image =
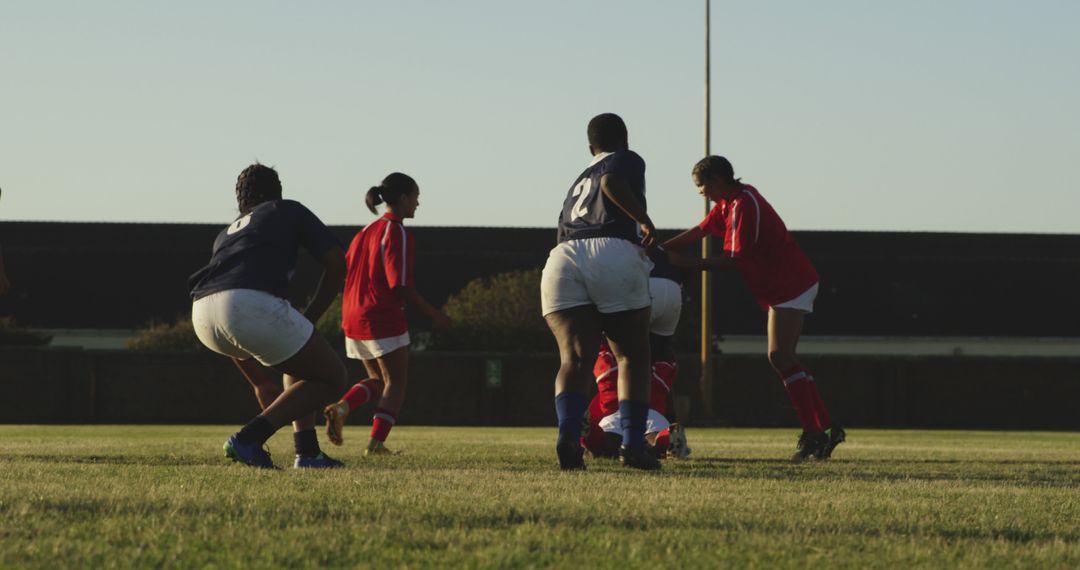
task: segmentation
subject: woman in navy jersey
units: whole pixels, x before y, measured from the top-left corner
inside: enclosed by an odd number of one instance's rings
[[[796,349],[806,314],[811,313],[818,288],[818,272],[796,243],[775,211],[755,188],[734,177],[733,167],[725,157],[709,156],[695,164],[691,175],[699,192],[716,204],[700,224],[665,242],[664,247],[670,250],[686,246],[711,235],[723,238],[723,255],[703,259],[671,255],[672,262],[679,266],[707,270],[735,269],[768,315],[767,329],[769,362],[780,377],[798,414],[803,429],[793,460],[802,461],[808,458],[827,459],[846,436],[842,428],[833,424],[810,373],[797,359]]]
[[[415,248],[413,239],[404,226],[404,219],[413,218],[419,203],[419,187],[412,178],[402,173],[393,173],[366,193],[365,202],[372,214],[377,214],[376,206],[385,202],[387,210],[380,218],[365,227],[354,237],[346,256],[348,269],[342,303],[342,311],[347,357],[363,361],[368,378],[354,385],[341,400],[326,407],[328,437],[335,444],[342,445],[345,420],[350,412],[378,395],[380,399],[374,412],[370,437],[364,456],[390,453],[384,443],[396,421],[405,397],[410,339],[405,313],[406,303],[416,307],[439,328],[450,327],[450,319],[427,302],[415,289],[413,263]]]
[[[297,201],[282,199],[281,183],[275,170],[258,163],[245,168],[237,179],[236,192],[240,216],[216,237],[210,263],[189,278],[193,302],[192,319],[198,339],[209,349],[234,359],[243,370],[249,358],[283,373],[285,388],[263,411],[223,444],[227,457],[254,467],[273,468],[272,459],[263,444],[281,427],[295,420],[312,426],[315,412],[342,393],[346,377],[344,364],[313,325],[341,289],[345,266],[342,246],[315,215]],[[287,287],[301,246],[323,265],[324,273],[313,298],[302,314],[286,301]],[[327,467],[341,465],[322,454],[298,453],[295,467]]]

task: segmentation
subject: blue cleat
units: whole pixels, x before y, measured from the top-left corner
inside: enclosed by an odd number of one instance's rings
[[[250,444],[244,444],[238,441],[235,435],[228,437],[223,446],[226,456],[236,462],[243,463],[250,466],[268,469],[274,469],[271,457],[268,451],[261,446]]]
[[[328,456],[321,451],[317,456],[311,457],[300,455],[296,455],[293,468],[337,468],[344,467],[344,463]]]

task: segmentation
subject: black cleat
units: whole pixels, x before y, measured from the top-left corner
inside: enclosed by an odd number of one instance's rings
[[[584,449],[581,445],[579,439],[573,438],[565,438],[560,437],[556,446],[556,452],[559,460],[560,468],[565,471],[585,470],[584,455]]]
[[[828,438],[824,445],[818,451],[815,455],[819,460],[824,460],[829,459],[833,451],[838,445],[846,440],[846,432],[841,426],[834,426],[824,431]]]
[[[619,454],[622,466],[648,471],[657,470],[661,469],[661,464],[654,454],[647,449],[633,450],[625,446],[620,446]]]
[[[797,450],[792,457],[792,461],[797,463],[802,462],[811,457],[820,457],[821,452],[829,444],[829,436],[824,432],[803,432],[800,437],[797,444]]]

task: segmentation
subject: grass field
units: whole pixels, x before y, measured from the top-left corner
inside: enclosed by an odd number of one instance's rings
[[[784,460],[795,447],[793,430],[688,429],[693,459],[667,465],[659,474],[625,471],[612,462],[592,461],[585,473],[560,473],[555,466],[552,429],[399,427],[388,442],[403,455],[366,460],[358,456],[366,431],[351,427],[345,447],[329,450],[350,465],[337,471],[262,471],[231,464],[221,456],[220,445],[233,428],[208,426],[0,426],[0,567],[427,567],[791,567],[1080,567],[1080,434],[853,430],[830,462],[793,465]],[[291,437],[283,432],[270,441],[278,465],[291,461]]]

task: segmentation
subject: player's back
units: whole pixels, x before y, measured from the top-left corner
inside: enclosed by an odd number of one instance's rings
[[[646,206],[645,189],[645,162],[638,154],[629,149],[614,152],[597,154],[584,171],[577,177],[567,193],[560,215],[558,230],[558,241],[599,237],[616,237],[637,243],[640,238],[637,224],[620,208],[603,194],[601,187],[601,181],[604,175],[610,174],[618,177],[628,185],[642,205]]]
[[[241,216],[220,232],[215,241],[210,263],[188,278],[194,299],[227,289],[256,289],[283,298],[287,296],[288,281],[296,263],[298,247],[303,246],[317,256],[328,248],[339,245],[336,239],[314,214],[298,202],[291,200],[273,200],[259,204],[246,214]]]

